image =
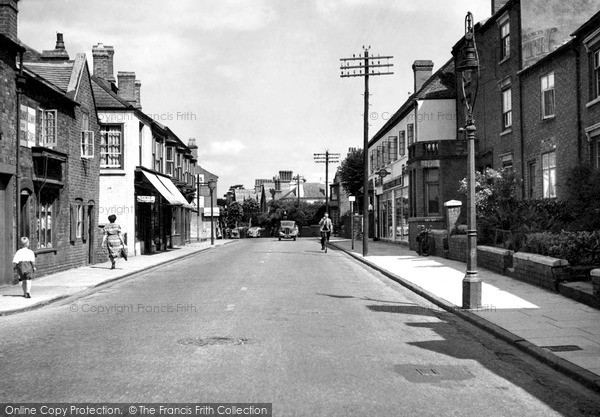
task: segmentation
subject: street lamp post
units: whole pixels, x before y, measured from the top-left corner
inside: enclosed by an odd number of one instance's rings
[[[475,137],[476,129],[473,117],[473,112],[479,81],[479,63],[474,34],[472,13],[468,12],[465,19],[465,40],[461,55],[461,60],[457,67],[457,71],[461,74],[461,83],[467,117],[466,126],[459,130],[465,133],[468,143],[467,206],[467,270],[462,283],[462,308],[467,309],[479,308],[482,303],[482,281],[477,272],[477,243],[475,189]],[[466,85],[470,85],[470,94],[465,94]]]
[[[211,245],[214,245],[214,216],[213,207],[214,209],[213,197],[214,191],[216,187],[216,180],[212,179],[211,178],[208,182],[208,187],[210,191],[211,209]]]

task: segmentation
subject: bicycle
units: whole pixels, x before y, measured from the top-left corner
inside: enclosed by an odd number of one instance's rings
[[[431,228],[424,225],[419,225],[418,228],[419,232],[416,238],[417,246],[416,250],[419,255],[424,256],[429,256],[435,252],[435,240],[431,232]]]

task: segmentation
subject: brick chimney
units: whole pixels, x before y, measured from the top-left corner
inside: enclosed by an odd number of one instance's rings
[[[18,13],[18,0],[0,0],[0,33],[4,35],[14,41],[18,41],[17,30],[17,25],[18,21],[17,17]]]
[[[140,96],[141,90],[141,81],[139,80],[135,80],[135,87],[134,85],[135,91],[135,99],[136,101],[134,105],[136,108],[141,110],[142,106],[141,105],[141,100]]]
[[[493,16],[496,12],[497,12],[509,2],[511,0],[491,0],[491,10]]]
[[[431,76],[434,63],[430,60],[417,60],[413,63],[412,67],[414,74],[414,91],[415,93],[421,89],[423,85]]]
[[[192,155],[194,159],[198,159],[198,147],[196,143],[196,139],[194,138],[189,138],[187,147],[191,150]]]
[[[106,46],[101,43],[93,46],[92,50],[93,64],[93,71],[95,76],[103,79],[111,83],[115,83],[114,70],[113,64],[114,50],[113,46]]]
[[[65,61],[69,60],[69,56],[67,51],[66,51],[62,33],[57,33],[56,36],[57,37],[56,42],[55,49],[51,50],[44,50],[41,55],[41,59],[48,61]]]
[[[281,182],[291,182],[292,180],[292,171],[279,171],[279,178]]]
[[[125,72],[119,71],[117,74],[119,92],[118,93],[119,96],[134,106],[136,105],[135,78],[136,77],[135,72]]]

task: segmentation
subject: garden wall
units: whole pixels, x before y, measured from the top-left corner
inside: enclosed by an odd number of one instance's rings
[[[535,254],[520,252],[515,253],[505,249],[487,246],[477,246],[478,266],[554,291],[558,291],[558,283],[569,278],[569,263],[565,260]],[[463,262],[467,261],[467,235],[451,235],[448,240],[448,258]]]

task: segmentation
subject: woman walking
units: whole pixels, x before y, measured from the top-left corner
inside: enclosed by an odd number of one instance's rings
[[[116,215],[112,214],[108,217],[110,223],[104,227],[104,233],[102,243],[102,247],[106,242],[109,257],[111,261],[111,269],[115,269],[115,259],[121,257],[122,252],[125,247],[124,241],[121,236],[121,229],[119,225],[115,223],[116,219]],[[123,254],[124,259],[128,260],[124,252]]]

